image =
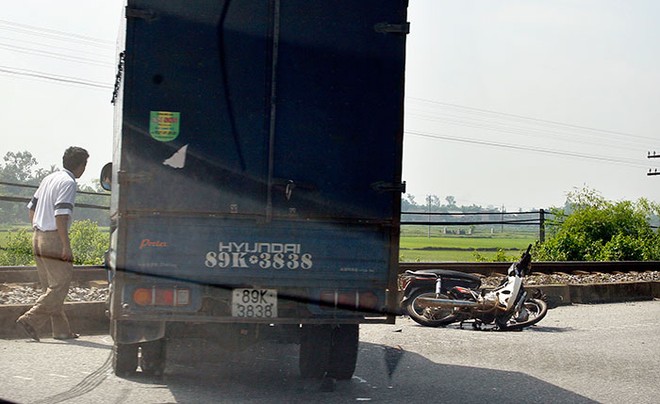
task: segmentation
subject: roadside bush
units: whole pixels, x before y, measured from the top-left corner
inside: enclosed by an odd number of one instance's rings
[[[0,266],[26,266],[35,265],[32,249],[32,232],[27,229],[21,229],[14,231],[8,231],[6,235],[4,246],[0,251]]]
[[[515,261],[520,257],[516,257],[508,256],[503,249],[498,249],[495,255],[489,258],[475,251],[473,254],[476,262],[511,262]]]
[[[89,220],[75,221],[71,227],[69,235],[70,235],[71,247],[73,252],[75,265],[99,265],[103,263],[103,255],[109,245],[109,234],[100,231],[98,224]]]
[[[638,260],[660,260],[660,236],[653,229],[649,223],[650,218],[658,213],[658,206],[644,199],[633,202],[629,201],[613,202],[607,201],[593,190],[586,189],[570,194],[565,209],[555,211],[557,222],[551,236],[545,243],[537,245],[535,249],[535,259],[547,261],[615,261]]]
[[[101,231],[96,223],[89,220],[73,221],[69,234],[75,265],[99,265],[103,263],[103,255],[109,245],[109,235]],[[35,266],[32,247],[32,232],[28,229],[19,229],[21,230],[8,231],[4,247],[0,251],[0,266]]]

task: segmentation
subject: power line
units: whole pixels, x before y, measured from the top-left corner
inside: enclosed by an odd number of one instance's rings
[[[12,31],[61,41],[75,42],[95,47],[109,48],[114,47],[114,43],[111,41],[105,40],[83,35],[70,33],[62,31],[40,27],[24,24],[14,22],[0,19],[0,30]]]
[[[61,83],[81,85],[86,86],[105,89],[111,89],[114,87],[110,84],[86,80],[85,79],[56,75],[47,73],[4,66],[0,66],[0,73],[26,77],[53,81]]]
[[[62,50],[79,54],[88,54],[86,55],[101,57],[101,58],[106,57],[110,54],[114,54],[114,48],[105,50],[103,49],[90,50],[86,50],[84,47],[75,49],[63,46],[58,46],[50,43],[45,45],[44,41],[33,41],[25,39],[18,38],[11,36],[0,36],[0,40],[7,41],[13,43],[20,43],[32,45],[36,45],[38,47],[46,47],[50,50]]]
[[[625,137],[632,137],[652,141],[656,141],[657,139],[650,137],[637,135],[629,133],[602,129],[578,125],[555,121],[536,118],[515,114],[506,113],[490,110],[437,101],[427,99],[411,97],[407,97],[407,99],[449,107],[458,109],[471,111],[499,116],[512,118],[525,121],[541,123],[547,125],[552,125],[569,128],[614,135]]]
[[[404,132],[409,135],[441,140],[466,143],[516,150],[529,151],[539,153],[586,159],[603,162],[617,163],[637,167],[646,167],[636,163],[633,160],[626,160],[617,158],[602,156],[597,156],[572,152],[560,151],[533,147],[520,145],[516,145],[480,140],[448,136],[408,130]]]
[[[56,46],[52,46],[42,40],[37,42],[21,39],[11,39],[12,43],[0,43],[0,48],[8,51],[78,63],[90,64],[109,68],[114,66],[114,62],[108,59],[104,61],[97,58],[81,56],[54,51],[58,49],[70,52],[78,52],[72,49]],[[8,21],[0,19],[0,31],[9,31],[68,43],[105,49],[107,50],[114,49],[114,44],[110,41],[77,34]],[[41,81],[45,80],[67,85],[76,85],[104,89],[112,89],[111,84],[75,77],[59,75],[40,71],[30,70],[9,66],[0,66],[0,74]],[[17,45],[13,42],[19,42],[48,47],[48,50]],[[101,55],[92,53],[92,55],[101,57]],[[82,51],[82,53],[91,53]]]
[[[105,62],[95,59],[70,55],[35,49],[0,43],[0,49],[4,49],[15,52],[39,56],[43,56],[61,60],[71,61],[75,62],[108,67],[114,67],[114,62]]]
[[[441,124],[459,126],[481,130],[528,137],[539,138],[534,134],[543,136],[543,142],[547,143],[548,138],[571,143],[590,144],[601,148],[605,147],[614,148],[618,151],[625,149],[638,152],[641,147],[645,149],[648,142],[652,138],[621,132],[599,129],[513,114],[504,113],[442,102],[416,98],[408,98],[413,100],[449,108],[448,110],[422,110],[424,115],[408,114],[425,120],[437,122]],[[621,164],[636,167],[644,167],[635,159],[604,154],[582,153],[528,145],[521,145],[437,134],[430,132],[409,130],[405,132],[411,135],[441,140],[477,144],[484,146],[520,150],[605,162]],[[609,139],[603,139],[601,135],[607,135]],[[625,138],[625,140],[615,138]]]
[[[428,121],[437,122],[443,124],[480,129],[521,136],[537,138],[537,135],[545,137],[542,139],[546,141],[550,138],[575,143],[595,145],[601,147],[616,147],[617,149],[624,148],[637,151],[641,148],[646,148],[647,141],[642,144],[628,141],[619,141],[610,145],[603,144],[603,139],[599,138],[592,140],[592,136],[564,130],[560,128],[556,129],[542,126],[514,126],[507,122],[501,122],[494,120],[453,115],[442,112],[431,115],[422,115],[414,113],[408,113],[408,116],[416,117]]]

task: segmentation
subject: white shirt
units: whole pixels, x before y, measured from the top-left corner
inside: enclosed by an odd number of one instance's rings
[[[77,188],[74,174],[66,169],[52,173],[45,177],[38,188],[31,201],[27,205],[28,209],[34,210],[34,215],[32,224],[33,228],[43,231],[53,231],[57,229],[55,216],[64,215],[72,216]],[[69,227],[72,221],[69,220]]]

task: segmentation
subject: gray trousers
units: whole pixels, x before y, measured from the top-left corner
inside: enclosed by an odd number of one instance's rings
[[[57,231],[44,232],[35,230],[33,237],[33,249],[39,278],[43,292],[31,309],[24,314],[20,318],[37,330],[50,319],[53,337],[63,337],[71,334],[69,322],[63,308],[63,304],[68,292],[73,272],[73,263],[61,260],[62,244]]]

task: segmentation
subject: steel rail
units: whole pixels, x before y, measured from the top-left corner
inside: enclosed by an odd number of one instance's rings
[[[532,273],[543,274],[552,274],[556,273],[569,274],[602,273],[616,273],[660,271],[660,261],[582,262],[532,262]],[[499,274],[505,274],[511,262],[436,262],[414,263],[403,262],[399,264],[399,273],[409,270],[449,269],[467,273],[472,273],[487,276]],[[38,282],[38,275],[35,267],[25,266],[18,266],[8,267],[0,267],[0,283],[23,283]],[[82,282],[99,281],[108,280],[106,269],[102,266],[74,266],[73,281]]]
[[[26,283],[39,282],[36,266],[0,266],[0,284],[5,283]],[[107,272],[103,266],[74,266],[73,276],[72,281],[79,282],[102,281],[108,279]]]
[[[561,273],[566,274],[605,273],[618,273],[635,272],[660,271],[660,261],[568,261],[566,262],[532,262],[532,273],[545,274]],[[512,262],[429,262],[427,263],[399,263],[400,273],[409,270],[448,269],[469,273],[473,273],[487,276],[495,274],[505,274]]]

